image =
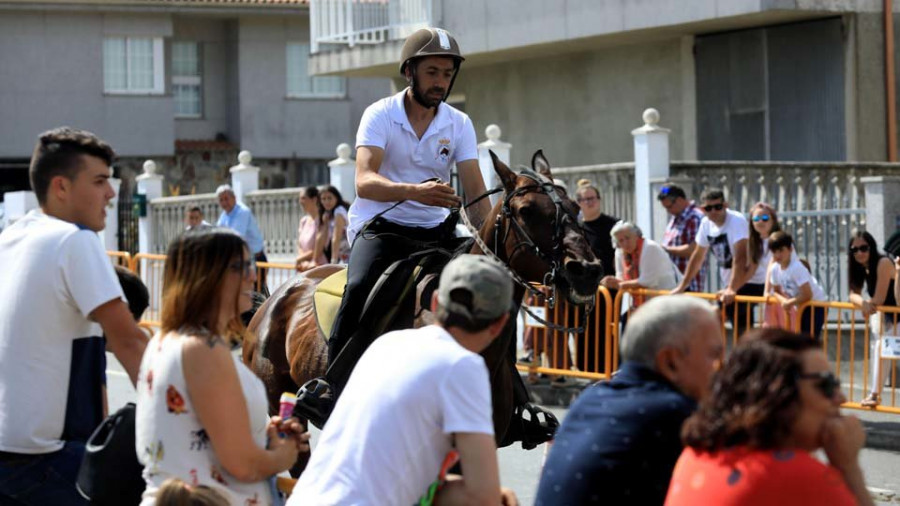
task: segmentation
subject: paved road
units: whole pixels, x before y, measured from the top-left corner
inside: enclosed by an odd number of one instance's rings
[[[519,444],[499,450],[502,484],[516,491],[522,505],[531,505],[534,501],[544,453],[544,445],[530,451],[522,450]],[[897,471],[900,467],[900,453],[865,449],[862,454],[862,463],[869,487],[900,492],[900,475]],[[108,386],[110,411],[114,411],[126,403],[134,400],[135,393],[121,366],[111,354],[107,354],[108,364]],[[553,411],[561,421],[568,410],[554,407]],[[313,428],[313,448],[319,432]],[[852,414],[859,414],[854,411],[847,411]],[[898,504],[885,502],[880,504]]]

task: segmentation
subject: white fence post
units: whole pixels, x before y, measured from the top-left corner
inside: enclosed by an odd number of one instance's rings
[[[110,177],[109,181],[114,191],[115,195],[111,200],[107,206],[107,211],[105,223],[105,228],[103,232],[100,236],[106,250],[114,251],[119,249],[118,234],[118,210],[119,194],[121,186],[121,179]],[[110,172],[112,175],[112,168]]]
[[[24,216],[30,211],[39,207],[35,193],[31,191],[16,191],[12,192],[5,192],[4,197],[5,223],[0,223],[0,229],[5,228]]]
[[[490,124],[485,130],[485,134],[488,140],[478,144],[478,157],[479,165],[486,189],[491,189],[499,184],[489,151],[493,151],[497,155],[500,160],[509,166],[510,160],[511,144],[500,140],[502,132],[499,126],[495,124]],[[499,193],[490,196],[491,204],[495,204],[500,197]],[[467,198],[474,198],[477,196],[467,196]]]
[[[657,126],[660,118],[657,109],[647,108],[643,114],[644,126],[633,130],[635,163],[635,202],[636,224],[644,233],[644,237],[653,238],[657,236],[652,213],[655,202],[653,185],[657,191],[669,177],[669,137],[670,130]]]
[[[137,186],[137,193],[144,196],[146,200],[146,215],[139,218],[139,253],[154,253],[153,248],[156,235],[154,218],[150,208],[150,202],[155,199],[162,197],[163,191],[163,176],[156,174],[156,163],[151,160],[146,160],[143,165],[144,173],[140,175],[136,178]]]
[[[338,189],[345,201],[350,202],[356,199],[355,182],[355,161],[351,157],[352,150],[349,144],[342,143],[337,146],[336,150],[337,158],[328,162],[328,166],[330,170],[330,184]]]
[[[900,176],[873,176],[860,178],[865,190],[866,220],[866,229],[873,237],[879,246],[883,248],[886,244],[886,240],[900,227]]]
[[[232,188],[238,201],[245,202],[246,195],[259,189],[259,167],[251,165],[252,159],[252,155],[248,150],[243,150],[238,155],[239,164],[231,167],[230,172],[232,179]]]

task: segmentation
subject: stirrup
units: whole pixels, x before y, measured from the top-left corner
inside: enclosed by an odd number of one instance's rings
[[[522,447],[526,450],[530,450],[548,441],[552,440],[559,426],[559,421],[553,413],[530,403],[526,403],[516,407],[513,417],[513,423],[520,423],[522,430]]]
[[[292,416],[307,420],[317,428],[322,429],[329,417],[334,406],[334,396],[332,387],[322,378],[317,378],[306,382],[297,392],[296,397],[296,403],[292,412]]]

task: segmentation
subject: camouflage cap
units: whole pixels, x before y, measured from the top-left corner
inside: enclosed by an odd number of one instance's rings
[[[486,256],[465,254],[450,261],[441,274],[438,291],[438,304],[452,313],[467,316],[471,319],[484,320],[496,319],[509,310],[512,304],[513,288],[511,277],[500,263]]]

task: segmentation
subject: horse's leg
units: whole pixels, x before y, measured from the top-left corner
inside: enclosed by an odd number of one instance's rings
[[[510,317],[501,333],[481,354],[489,370],[491,385],[495,438],[499,446],[504,441],[513,414],[514,404],[514,380],[508,361],[508,357],[510,345],[514,346],[515,330],[515,312],[511,312]]]

